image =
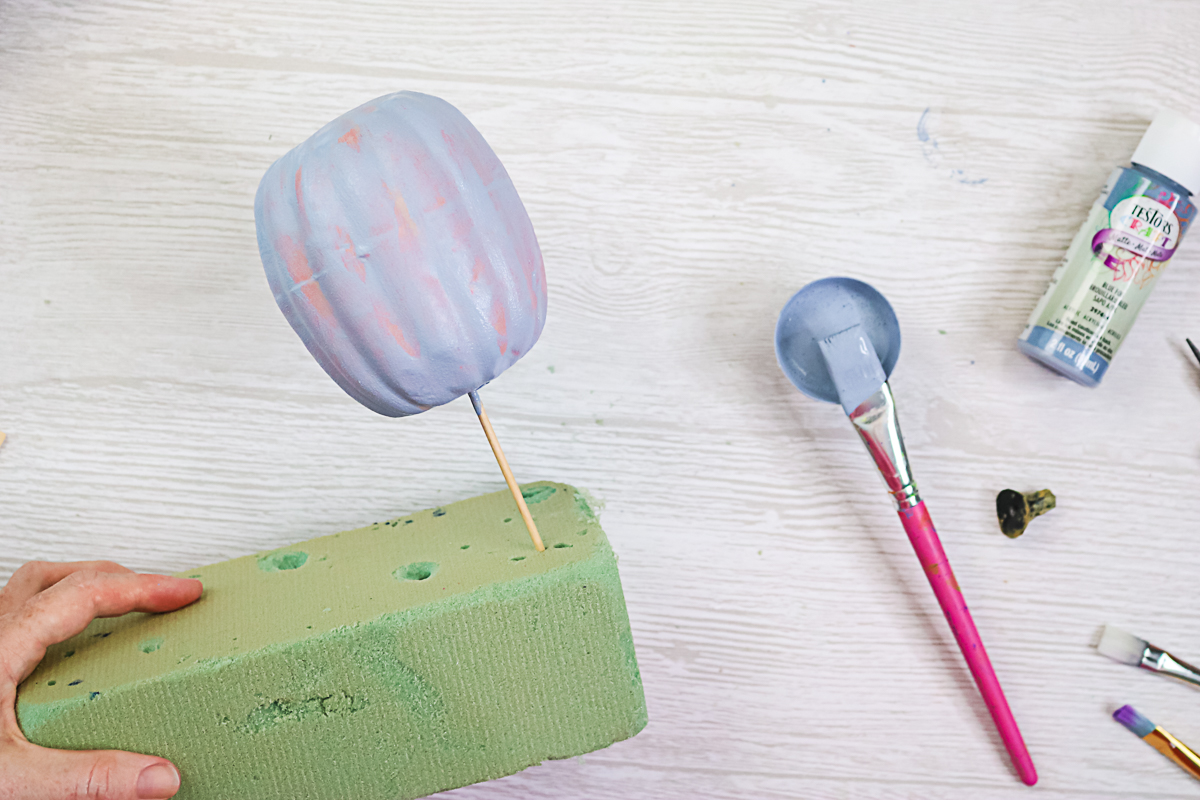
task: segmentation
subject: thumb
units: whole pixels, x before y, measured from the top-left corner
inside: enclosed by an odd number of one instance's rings
[[[179,771],[168,761],[158,757],[118,751],[65,751],[45,749],[22,741],[18,746],[23,752],[5,754],[16,756],[0,767],[0,796],[8,797],[4,791],[7,778],[12,777],[16,800],[166,800],[176,794],[180,785]]]

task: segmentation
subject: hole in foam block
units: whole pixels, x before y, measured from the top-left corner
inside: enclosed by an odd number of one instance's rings
[[[164,640],[162,637],[154,637],[141,642],[138,646],[142,653],[148,654],[153,653],[159,650],[163,644]]]
[[[434,562],[416,562],[399,568],[392,573],[394,578],[401,581],[424,581],[431,577],[437,570],[439,565]]]
[[[51,680],[47,682],[48,687],[49,686],[53,686],[57,684],[57,680]]]
[[[561,542],[554,545],[555,550],[556,549],[570,548],[574,546],[573,545],[566,543]]]
[[[264,572],[277,572],[297,569],[303,566],[308,560],[308,554],[301,551],[285,551],[270,554],[259,558],[257,563],[260,570]]]
[[[469,544],[465,544],[460,547],[460,549],[465,550],[470,548],[470,546]]]
[[[432,516],[437,517],[445,516],[446,512],[444,509],[439,507],[432,512]]]
[[[516,556],[509,559],[512,561],[517,562],[525,560],[526,556]]]

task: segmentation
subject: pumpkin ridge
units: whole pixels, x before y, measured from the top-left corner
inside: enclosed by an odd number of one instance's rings
[[[362,403],[362,396],[354,390],[354,384],[338,358],[324,345],[316,334],[302,305],[295,300],[290,279],[281,253],[271,247],[266,237],[267,222],[279,216],[278,204],[267,197],[271,175],[270,169],[261,182],[256,197],[256,217],[258,242],[269,284],[277,304],[292,327],[299,335],[304,346],[340,387]],[[278,167],[279,187],[281,197],[286,195],[286,175],[292,171],[284,166],[286,155],[272,167]]]

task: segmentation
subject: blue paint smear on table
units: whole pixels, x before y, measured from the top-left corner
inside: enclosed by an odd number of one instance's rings
[[[923,153],[927,161],[934,166],[940,166],[942,155],[938,142],[930,133],[928,127],[928,120],[931,109],[927,107],[922,113],[917,124],[917,137],[922,146]],[[972,179],[967,177],[963,169],[950,169],[950,177],[960,183],[968,185],[977,185],[986,182],[987,178]]]

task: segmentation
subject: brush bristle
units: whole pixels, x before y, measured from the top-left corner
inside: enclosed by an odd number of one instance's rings
[[[1138,665],[1141,661],[1144,650],[1149,646],[1147,642],[1110,624],[1105,626],[1104,632],[1097,646],[1098,652],[1118,662],[1130,665]]]
[[[1146,718],[1130,705],[1125,705],[1113,713],[1113,718],[1142,739],[1155,729],[1155,724]]]
[[[861,323],[817,341],[844,410],[848,416],[862,403],[881,388],[887,378],[873,345]]]

